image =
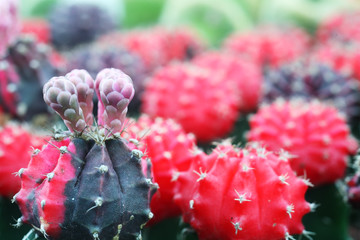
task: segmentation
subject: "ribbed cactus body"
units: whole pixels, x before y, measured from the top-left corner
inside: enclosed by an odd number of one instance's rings
[[[146,223],[151,215],[149,207],[149,194],[150,184],[141,171],[140,158],[129,149],[121,139],[106,140],[103,144],[99,144],[92,140],[86,140],[79,138],[75,138],[70,141],[68,140],[63,141],[57,146],[49,144],[44,150],[33,156],[29,166],[21,175],[24,185],[34,185],[31,191],[23,188],[15,198],[22,211],[31,213],[23,216],[23,221],[33,225],[39,231],[50,239],[89,239],[93,240],[97,236],[101,239],[112,239],[117,236],[121,239],[135,239],[140,233],[141,225]],[[47,168],[40,168],[41,174],[37,167],[41,166],[44,158],[53,163]]]

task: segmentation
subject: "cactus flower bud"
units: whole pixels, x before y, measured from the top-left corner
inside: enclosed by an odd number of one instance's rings
[[[52,108],[61,116],[69,130],[73,132],[76,131],[82,132],[86,125],[82,109],[80,107],[76,88],[74,84],[70,80],[65,77],[54,77],[44,85],[43,92],[44,99],[47,104]]]
[[[90,75],[86,70],[81,70],[75,69],[68,73],[65,77],[69,79],[75,86],[77,91],[79,104],[81,109],[82,109],[86,124],[90,126],[92,125],[93,121],[93,114],[92,116],[93,106],[94,85],[94,81]]]
[[[98,114],[99,124],[103,125],[109,128],[114,132],[120,132],[122,129],[128,108],[128,106],[134,95],[135,91],[132,82],[131,78],[118,69],[109,68],[101,71],[97,76],[95,82],[95,88],[97,95],[99,99],[99,110]]]

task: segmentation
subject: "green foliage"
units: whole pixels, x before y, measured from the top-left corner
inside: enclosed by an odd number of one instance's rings
[[[165,0],[124,0],[125,10],[126,13],[123,22],[123,27],[128,28],[140,26],[145,25],[149,25],[157,23],[159,17],[162,11]]]
[[[237,31],[250,29],[255,25],[247,9],[242,7],[241,1],[224,0],[220,2],[211,0],[184,0],[180,1],[174,0],[169,0],[165,6],[160,19],[160,23],[171,27],[173,26],[186,25],[195,29],[205,39],[209,41],[212,45],[219,46],[225,37],[233,31]]]
[[[56,4],[57,0],[21,0],[19,1],[20,9],[20,13],[22,17],[29,18],[39,17],[42,18],[46,18],[53,5]]]

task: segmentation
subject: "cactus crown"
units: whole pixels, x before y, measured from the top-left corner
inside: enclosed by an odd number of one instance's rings
[[[44,86],[43,91],[43,96],[46,103],[59,114],[70,131],[74,136],[86,139],[90,138],[94,140],[99,144],[110,138],[118,137],[123,128],[128,106],[133,97],[135,92],[131,78],[120,70],[111,68],[101,70],[94,81],[90,75],[86,70],[74,70],[64,76],[56,77],[51,78]],[[98,97],[98,124],[93,125],[93,101],[94,89]]]

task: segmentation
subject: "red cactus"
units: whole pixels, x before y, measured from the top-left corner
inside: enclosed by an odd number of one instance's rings
[[[238,54],[255,60],[258,64],[263,65],[278,66],[285,62],[293,60],[306,53],[309,47],[309,37],[303,30],[296,28],[286,28],[282,29],[273,27],[263,27],[252,32],[236,34],[231,35],[225,42],[224,47],[230,51],[238,53]]]
[[[0,169],[0,195],[8,197],[12,196],[20,190],[20,179],[14,175],[17,171],[19,175],[30,161],[32,149],[38,149],[34,151],[39,151],[45,142],[46,138],[32,134],[22,126],[7,124],[3,127],[1,127],[0,134],[0,165],[2,166]]]
[[[250,111],[256,109],[259,102],[261,96],[262,76],[260,67],[251,61],[245,61],[233,54],[222,52],[209,52],[197,56],[192,61],[195,65],[210,69],[211,70],[222,73],[224,81],[231,81],[228,79],[232,79],[238,88],[240,100],[240,111]]]
[[[196,159],[187,173],[179,176],[178,184],[179,188],[174,200],[182,208],[184,221],[189,223],[197,232],[200,239],[249,239],[253,240],[290,238],[291,234],[309,233],[304,230],[301,220],[304,214],[310,211],[311,205],[305,201],[304,196],[307,189],[306,183],[301,179],[296,177],[290,167],[285,155],[280,156],[261,148],[249,147],[242,149],[226,144],[220,144],[210,156]]]
[[[208,69],[186,64],[174,64],[159,70],[152,78],[146,87],[143,97],[142,111],[153,118],[157,116],[168,118],[173,118],[182,125],[185,131],[194,133],[199,141],[206,142],[222,137],[229,133],[232,129],[239,114],[239,104],[240,102],[238,90],[233,79],[223,79],[223,72],[215,72]]]
[[[330,106],[314,101],[308,104],[302,101],[294,101],[287,102],[278,101],[268,106],[264,106],[250,120],[250,131],[247,138],[251,141],[260,141],[271,150],[276,151],[284,149],[292,155],[290,162],[291,166],[298,175],[304,175],[308,177],[312,183],[317,185],[327,183],[331,183],[344,176],[348,156],[354,153],[357,147],[357,143],[355,139],[350,136],[349,129],[344,119],[334,107]]]
[[[176,192],[175,187],[178,176],[188,169],[194,157],[195,140],[193,134],[186,134],[179,124],[172,120],[168,119],[167,120],[159,118],[152,120],[147,115],[142,115],[134,124],[130,123],[123,134],[126,139],[130,139],[131,143],[135,143],[141,151],[145,152],[147,157],[151,160],[152,166],[151,170],[153,181],[159,185],[159,189],[151,199],[150,208],[155,217],[148,224],[154,224],[166,218],[177,216],[181,214],[179,207],[173,202],[173,198]]]
[[[46,20],[39,18],[36,18],[32,19],[26,19],[22,21],[21,33],[24,34],[31,34],[35,36],[38,42],[48,44],[50,41],[50,28],[48,23]]]
[[[354,78],[360,81],[360,44],[345,44],[339,43],[335,41],[330,41],[320,45],[314,49],[310,57],[316,61],[330,65],[334,69],[346,75],[349,75]]]
[[[158,26],[157,28],[139,29],[123,33],[115,32],[103,37],[100,41],[109,44],[114,44],[119,45],[140,56],[150,72],[152,71],[160,66],[162,66],[174,60],[184,60],[191,58],[204,48],[201,40],[197,36],[187,29],[179,29],[169,30]]]

